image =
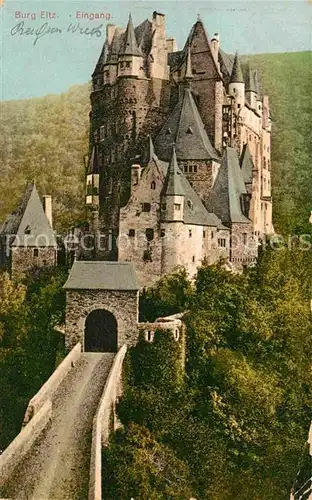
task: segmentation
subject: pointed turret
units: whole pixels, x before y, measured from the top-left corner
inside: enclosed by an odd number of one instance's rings
[[[245,85],[243,75],[239,58],[238,52],[236,52],[230,81],[229,86],[229,93],[235,100],[235,104],[237,108],[243,108],[245,101]]]
[[[243,75],[242,71],[239,57],[238,52],[236,52],[234,62],[231,76],[230,83],[244,83]]]
[[[129,18],[125,34],[124,43],[120,50],[119,55],[121,55],[142,56],[141,50],[138,47],[134,29],[132,18],[131,14],[129,14]]]
[[[182,185],[181,176],[181,172],[178,167],[175,147],[174,145],[173,148],[172,157],[168,169],[164,186],[164,192],[163,192],[165,196],[184,196],[184,190]]]

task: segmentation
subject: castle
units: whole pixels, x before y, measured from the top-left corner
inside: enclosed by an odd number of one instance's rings
[[[129,261],[134,264],[141,286],[150,284],[177,266],[184,266],[192,276],[201,262],[215,263],[221,260],[230,268],[240,269],[251,264],[256,259],[259,237],[273,232],[271,186],[271,123],[268,96],[261,96],[257,72],[248,65],[242,68],[239,56],[226,54],[220,47],[219,34],[209,38],[200,19],[193,26],[182,50],[178,50],[175,39],[166,37],[165,16],[155,11],[151,18],[134,27],[131,16],[125,30],[109,23],[104,45],[92,77],[90,125],[90,148],[86,179],[86,201],[92,233],[102,235],[95,239],[96,245],[95,252],[88,258]],[[82,250],[80,258],[86,258]]]
[[[183,266],[192,278],[203,261],[209,264],[220,262],[228,269],[240,270],[256,261],[259,242],[264,235],[273,233],[271,186],[271,122],[268,96],[261,94],[257,72],[248,65],[242,66],[239,56],[226,54],[220,47],[219,34],[209,38],[200,19],[193,26],[182,50],[178,50],[175,39],[166,37],[165,16],[156,12],[135,28],[130,15],[126,30],[108,23],[105,43],[92,76],[89,153],[86,164],[86,203],[89,225],[85,231],[76,229],[81,242],[75,256],[79,260],[110,261],[127,261],[133,264],[141,287],[150,285],[179,266]],[[21,204],[8,218],[0,231],[0,265],[23,272],[33,265],[53,264],[56,260],[56,242],[52,230],[51,198],[45,197],[46,217],[34,186],[29,186]],[[35,240],[39,233],[47,236],[45,245]]]

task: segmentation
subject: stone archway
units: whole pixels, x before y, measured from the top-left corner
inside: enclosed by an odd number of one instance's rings
[[[117,321],[114,315],[110,312],[104,309],[95,309],[88,315],[85,321],[84,342],[84,351],[95,352],[117,352],[117,348],[118,344],[117,339]]]

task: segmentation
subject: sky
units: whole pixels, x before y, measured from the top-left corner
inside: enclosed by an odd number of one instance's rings
[[[199,14],[209,35],[219,32],[223,51],[234,53],[237,49],[241,54],[270,53],[311,50],[312,18],[312,0],[293,0],[223,1],[169,0],[165,2],[152,0],[110,1],[97,0],[93,1],[61,0],[56,1],[2,0],[3,4],[0,8],[1,38],[1,85],[0,100],[23,99],[64,92],[73,85],[85,83],[89,81],[104,42],[106,23],[112,23],[125,27],[130,11],[135,25],[152,16],[154,10],[165,14],[167,37],[176,37],[179,49],[183,47],[186,37]],[[106,19],[80,19],[81,13],[93,14],[98,13],[105,15]],[[78,24],[87,33],[72,32]]]

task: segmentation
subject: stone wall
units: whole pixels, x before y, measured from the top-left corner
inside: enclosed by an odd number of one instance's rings
[[[102,447],[108,445],[109,438],[111,430],[110,426],[112,411],[113,413],[113,430],[116,430],[118,423],[116,417],[115,405],[116,401],[121,395],[122,389],[121,385],[122,381],[122,371],[123,361],[127,350],[127,346],[123,345],[118,352],[116,356],[106,382],[102,396],[95,416],[93,422],[90,468],[89,489],[88,500],[102,500]]]
[[[230,259],[236,269],[241,270],[244,266],[248,266],[254,263],[257,257],[258,248],[257,241],[254,236],[251,223],[233,223],[231,229],[232,229],[231,238],[231,244]]]
[[[56,391],[78,359],[80,358],[81,354],[81,345],[82,344],[78,343],[58,366],[51,376],[45,383],[34,397],[30,401],[26,410],[23,423],[23,426],[27,424],[39,411],[46,402],[52,399]]]
[[[21,431],[6,449],[0,457],[0,485],[4,484],[10,477],[14,471],[14,470],[30,450],[38,437],[48,424],[52,415],[52,403],[48,400],[34,417]]]
[[[117,323],[117,343],[120,348],[123,344],[134,345],[138,337],[137,327],[138,319],[138,292],[134,291],[77,290],[67,290],[66,295],[67,299],[66,312],[66,332],[65,345],[68,350],[80,342],[84,352],[84,331],[86,318],[93,310],[102,309],[109,311],[115,316]]]
[[[57,261],[57,249],[53,247],[41,247],[37,248],[27,247],[11,247],[11,273],[23,273],[28,271],[33,267],[55,266]]]

